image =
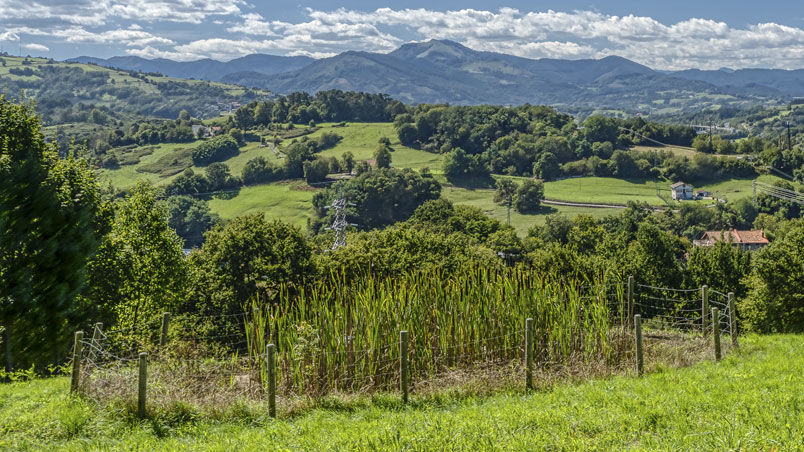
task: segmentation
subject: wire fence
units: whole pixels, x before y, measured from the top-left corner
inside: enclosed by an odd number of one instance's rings
[[[293,337],[276,337],[281,333],[271,322],[271,310],[204,317],[213,321],[227,318],[241,323],[241,328],[227,330],[183,328],[182,320],[165,315],[127,328],[104,331],[100,323],[76,343],[79,361],[72,388],[100,401],[143,399],[146,387],[150,404],[177,402],[221,406],[240,399],[265,400],[276,396],[281,402],[300,397],[318,397],[336,393],[363,393],[396,391],[409,384],[414,393],[481,379],[486,385],[524,385],[526,374],[575,373],[631,368],[641,345],[649,369],[652,362],[667,361],[684,366],[709,354],[718,359],[736,346],[736,317],[733,295],[706,288],[678,289],[636,284],[630,281],[574,287],[566,296],[582,301],[566,318],[570,325],[559,334],[549,330],[550,319],[540,319],[542,327],[528,333],[524,317],[518,328],[501,325],[494,334],[484,334],[471,341],[451,341],[449,335],[456,332],[443,327],[445,337],[410,331],[406,338],[369,347],[360,347],[361,342],[351,333],[336,337],[335,346],[323,344],[319,335],[295,331]],[[267,359],[267,343],[276,343],[275,364]],[[635,331],[635,315],[640,317],[644,336]],[[141,352],[148,352],[147,369],[143,374]],[[472,319],[464,319],[460,328],[472,328]],[[720,350],[712,352],[712,342],[717,342]],[[532,317],[544,316],[544,312],[534,312]],[[594,328],[588,327],[591,322],[600,323]],[[430,329],[441,332],[442,325]]]

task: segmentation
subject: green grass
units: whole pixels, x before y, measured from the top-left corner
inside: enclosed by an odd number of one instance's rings
[[[391,140],[391,147],[395,150],[392,154],[392,165],[396,167],[419,168],[428,167],[435,172],[440,171],[442,155],[414,149],[401,145],[392,123],[348,123],[346,127],[332,127],[333,123],[320,124],[321,129],[308,136],[315,138],[325,132],[334,132],[344,138],[336,147],[320,152],[324,156],[333,156],[340,159],[344,152],[349,151],[353,153],[356,160],[367,160],[372,158],[379,145],[378,140],[384,136]]]
[[[533,393],[509,392],[485,398],[451,397],[447,394],[425,400],[413,397],[413,407],[402,407],[391,396],[374,399],[383,403],[349,409],[318,408],[294,418],[273,421],[263,416],[260,408],[234,410],[215,419],[198,417],[179,409],[147,421],[136,421],[124,410],[99,409],[94,403],[67,397],[68,378],[59,378],[0,385],[0,449],[17,451],[34,450],[84,451],[95,450],[225,451],[244,450],[345,450],[365,451],[388,450],[500,450],[622,451],[803,450],[804,424],[804,348],[801,336],[777,335],[743,337],[743,348],[719,363],[708,361],[686,369],[661,369],[640,379],[624,376],[556,386],[550,391]]]
[[[657,195],[657,182],[652,180],[637,179],[633,180],[620,179],[607,177],[580,177],[545,183],[545,199],[573,202],[612,204],[625,204],[629,201],[647,202],[652,205],[660,206],[665,204]],[[658,188],[665,198],[670,199],[670,184],[665,182],[658,182]]]
[[[266,212],[268,218],[281,220],[304,228],[308,218],[312,218],[312,199],[315,189],[311,189],[307,184],[300,180],[291,180],[272,184],[241,188],[238,194],[231,197],[217,196],[209,201],[210,208],[224,219],[228,219],[243,215],[262,212]]]
[[[325,132],[335,132],[344,138],[333,148],[323,151],[320,155],[340,158],[344,152],[352,152],[357,160],[371,159],[381,137],[389,137],[395,150],[392,156],[393,166],[415,168],[429,167],[444,185],[443,196],[456,204],[472,205],[480,208],[490,216],[505,222],[507,218],[506,207],[493,203],[493,190],[489,188],[473,189],[446,184],[441,172],[441,155],[401,146],[391,123],[348,123],[346,127],[334,127],[332,123],[319,124],[320,129],[308,136],[312,139]],[[655,206],[665,206],[656,193],[657,186],[666,199],[670,199],[669,181],[631,180],[596,177],[583,177],[545,183],[545,195],[547,199],[559,201],[624,205],[629,201],[645,202]],[[238,195],[215,199],[210,203],[212,209],[226,219],[249,213],[266,212],[271,218],[278,218],[303,226],[312,214],[312,192],[297,190],[305,184],[296,182],[244,188]],[[116,170],[101,170],[102,178],[118,188],[130,187],[140,178],[159,185],[168,184],[178,173],[167,176],[152,172],[136,171],[145,167],[157,172],[161,165],[171,163],[170,154],[180,149],[194,148],[199,142],[157,145],[152,154],[140,158],[140,164],[123,166]],[[530,227],[543,224],[547,214],[562,213],[570,217],[585,213],[597,218],[616,213],[618,209],[557,206],[546,206],[536,214],[523,215],[512,211],[511,223],[520,234],[525,234]],[[751,179],[733,179],[711,184],[693,184],[696,189],[709,190],[719,197],[731,200],[752,196]],[[239,176],[248,161],[259,155],[279,164],[283,164],[268,147],[260,148],[258,143],[248,143],[238,155],[225,161],[233,175]],[[760,180],[769,184],[779,179],[776,176],[761,176]],[[678,148],[665,148],[681,153],[693,152]],[[205,168],[193,167],[194,171],[203,174]],[[290,144],[287,139],[282,146]]]
[[[519,214],[515,209],[511,209],[511,223],[520,235],[524,236],[531,227],[544,225],[546,215],[560,213],[572,218],[580,214],[590,215],[597,218],[618,213],[621,209],[613,208],[591,208],[543,205],[541,210],[532,214]],[[457,205],[468,205],[480,208],[485,214],[502,222],[507,222],[507,207],[493,202],[494,189],[470,189],[451,186],[443,186],[442,196]]]

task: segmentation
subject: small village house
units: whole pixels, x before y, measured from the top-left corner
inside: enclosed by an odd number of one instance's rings
[[[739,231],[734,229],[727,231],[706,231],[703,235],[700,240],[692,241],[695,246],[709,247],[714,245],[719,242],[727,242],[735,246],[745,250],[756,250],[762,248],[770,243],[764,234],[764,230],[749,230]]]
[[[683,182],[678,182],[671,185],[671,198],[676,201],[689,200],[694,199],[693,194],[693,187],[690,185]]]

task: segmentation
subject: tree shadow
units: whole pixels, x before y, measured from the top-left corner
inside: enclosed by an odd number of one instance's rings
[[[490,176],[471,176],[458,178],[448,179],[448,181],[457,188],[470,189],[470,190],[479,189],[489,189],[494,188],[496,183],[494,178]]]
[[[559,213],[559,210],[555,207],[550,205],[546,205],[542,204],[538,208],[534,209],[530,209],[522,212],[516,212],[522,215],[549,215]]]

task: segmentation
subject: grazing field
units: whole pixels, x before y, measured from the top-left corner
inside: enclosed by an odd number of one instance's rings
[[[580,214],[590,215],[596,218],[601,218],[605,216],[617,213],[620,209],[614,208],[593,208],[543,205],[539,211],[531,214],[519,214],[515,209],[511,208],[511,223],[520,235],[525,235],[530,227],[543,225],[547,215],[560,213],[572,218]],[[480,208],[489,216],[503,222],[507,222],[507,207],[493,202],[494,190],[490,189],[472,189],[449,186],[445,186],[442,191],[442,196],[457,205],[468,205]]]
[[[371,159],[382,136],[391,139],[393,167],[429,168],[444,185],[444,197],[456,204],[472,205],[481,208],[488,216],[507,222],[507,209],[493,202],[493,188],[470,188],[448,184],[441,174],[441,155],[401,146],[391,123],[349,123],[342,127],[337,124],[319,124],[320,129],[307,136],[313,139],[325,132],[334,132],[344,137],[335,147],[322,151],[320,155],[340,158],[346,152],[351,152],[357,161]],[[312,215],[311,199],[315,189],[298,180],[253,187],[244,187],[238,193],[217,195],[210,202],[211,209],[226,219],[249,213],[266,212],[269,216],[303,226]],[[631,180],[602,177],[581,177],[545,183],[545,199],[568,202],[625,205],[629,201],[645,202],[654,206],[665,206],[664,201],[657,196],[657,188],[665,199],[670,200],[670,182],[640,179]],[[128,153],[142,153],[137,163],[125,165],[113,170],[101,170],[102,180],[118,188],[129,188],[138,180],[147,180],[157,185],[169,184],[188,164],[196,173],[203,174],[205,168],[193,166],[186,161],[189,151],[201,142],[144,146]],[[512,211],[511,224],[523,235],[531,226],[543,224],[547,215],[561,212],[570,217],[585,214],[598,218],[615,213],[617,209],[545,205],[540,211],[525,215]],[[733,179],[712,184],[708,183],[699,185],[692,181],[694,188],[711,191],[716,197],[731,200],[752,196],[751,179]],[[241,149],[238,155],[225,161],[234,176],[239,176],[246,162],[260,155],[278,164],[282,163],[269,148],[252,142]],[[758,179],[770,184],[780,178],[766,175]],[[291,140],[285,140],[278,149],[289,144]]]
[[[548,390],[531,393],[505,392],[486,398],[447,394],[413,399],[410,407],[403,407],[394,397],[374,396],[374,400],[347,404],[333,399],[297,417],[271,421],[259,407],[243,406],[215,417],[200,417],[178,407],[171,412],[142,422],[119,410],[100,408],[93,402],[66,396],[70,380],[64,377],[0,385],[0,449],[77,451],[100,450],[224,451],[243,450],[501,450],[681,450],[700,451],[723,450],[801,450],[804,433],[804,412],[801,408],[804,389],[804,348],[801,336],[777,335],[743,337],[742,348],[719,363],[708,361],[686,369],[657,369],[641,379],[625,376],[590,381],[578,384],[560,384]]]
[[[393,166],[399,167],[416,168],[428,167],[434,172],[440,172],[442,155],[414,149],[401,145],[392,123],[348,123],[346,127],[338,127],[332,123],[320,124],[321,129],[309,136],[313,139],[324,132],[334,132],[344,138],[337,146],[319,153],[324,156],[333,156],[340,159],[343,153],[348,151],[353,153],[355,161],[372,159],[379,145],[379,138],[387,137],[391,142]]]
[[[301,180],[290,180],[271,184],[247,187],[242,187],[237,193],[217,195],[210,200],[209,204],[212,211],[218,213],[222,218],[227,219],[254,213],[265,212],[270,219],[278,219],[293,224],[304,227],[308,218],[313,217],[312,198],[316,190]]]

